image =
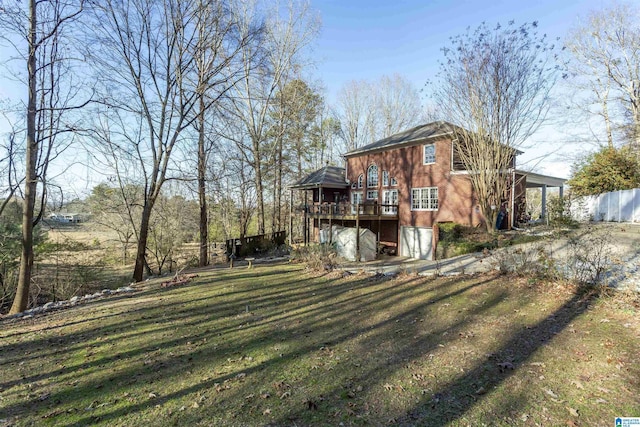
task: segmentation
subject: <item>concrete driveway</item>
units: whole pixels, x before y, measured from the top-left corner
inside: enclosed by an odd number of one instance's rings
[[[484,273],[498,269],[501,252],[508,251],[544,251],[561,265],[563,260],[567,260],[576,250],[576,245],[571,243],[577,240],[582,247],[592,251],[600,243],[608,261],[609,268],[605,276],[605,282],[610,286],[620,289],[634,289],[640,292],[640,224],[595,223],[583,226],[579,229],[572,232],[569,237],[558,237],[551,235],[539,241],[499,249],[486,253],[473,253],[437,261],[425,260],[418,260],[406,257],[384,255],[380,258],[373,261],[360,263],[352,262],[341,264],[338,268],[354,273],[362,271],[374,274],[395,274],[403,272],[422,275],[440,275],[445,276]]]

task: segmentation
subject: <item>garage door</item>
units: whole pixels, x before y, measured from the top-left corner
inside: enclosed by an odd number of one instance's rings
[[[400,247],[400,255],[418,259],[432,260],[432,228],[407,226],[401,226]]]

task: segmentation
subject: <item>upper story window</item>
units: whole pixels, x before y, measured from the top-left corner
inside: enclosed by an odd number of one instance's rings
[[[428,164],[432,164],[436,162],[436,157],[435,144],[425,144],[423,147],[423,164],[427,165]]]
[[[390,181],[391,182],[391,186],[397,186],[398,184],[397,179],[394,177],[392,177]]]
[[[382,185],[386,187],[387,186],[389,186],[389,172],[385,170],[383,170],[382,175]]]
[[[363,188],[363,182],[364,178],[363,174],[362,174],[358,176],[357,183],[357,188]]]
[[[377,187],[379,182],[379,178],[378,169],[377,165],[373,164],[368,168],[367,173],[367,187]]]

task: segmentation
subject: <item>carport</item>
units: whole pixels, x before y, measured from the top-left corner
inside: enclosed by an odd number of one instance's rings
[[[562,199],[564,185],[567,180],[563,178],[556,177],[520,170],[516,170],[515,173],[523,177],[525,182],[525,188],[541,188],[542,194],[542,210],[541,214],[542,218],[546,218],[546,210],[547,188],[559,188],[559,195]]]

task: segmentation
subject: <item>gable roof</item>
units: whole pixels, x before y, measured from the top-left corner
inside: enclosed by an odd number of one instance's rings
[[[368,152],[387,150],[393,148],[397,148],[430,138],[452,134],[454,125],[444,121],[437,121],[415,127],[410,129],[390,136],[346,153],[343,157],[349,157],[362,154]]]
[[[341,189],[349,187],[345,179],[345,169],[340,167],[332,166],[326,166],[313,172],[294,183],[290,188],[295,189],[310,189],[319,187],[330,188],[339,188]]]
[[[463,135],[466,131],[460,127],[445,121],[437,121],[415,127],[410,129],[390,136],[343,154],[345,158],[351,157],[371,152],[385,151],[390,149],[399,148],[412,145],[425,140],[438,137],[449,136],[455,137],[454,133],[457,132]],[[511,148],[517,156],[524,153],[515,148]]]

